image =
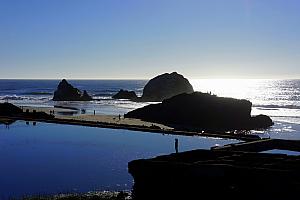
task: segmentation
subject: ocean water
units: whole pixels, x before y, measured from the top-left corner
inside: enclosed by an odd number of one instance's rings
[[[111,190],[115,191],[122,190],[131,190],[133,183],[133,179],[128,172],[127,165],[129,161],[137,159],[148,158],[159,155],[174,153],[174,141],[177,137],[179,141],[179,151],[185,151],[199,148],[208,149],[213,146],[239,142],[237,140],[199,137],[166,135],[155,133],[87,127],[55,124],[37,123],[34,127],[31,122],[28,126],[24,121],[20,121],[13,124],[8,128],[4,125],[0,125],[0,199],[7,199],[18,198],[23,196],[57,194],[58,193],[66,193]]]
[[[260,135],[262,137],[299,140],[300,138],[300,80],[285,80],[241,79],[219,79],[217,80],[211,79],[205,80],[191,80],[195,90],[205,92],[211,92],[220,96],[231,97],[241,99],[246,99],[252,101],[252,115],[264,114],[270,116],[274,122],[275,125],[266,130],[261,130],[251,131],[251,133]]]
[[[219,96],[231,97],[250,100],[253,104],[252,115],[263,114],[269,115],[276,124],[268,130],[251,131],[254,134],[258,134],[262,137],[266,137],[292,139],[300,139],[300,80],[273,80],[251,79],[198,79],[200,80],[189,80],[193,86],[195,91],[210,92]],[[149,104],[150,102],[142,103],[138,103],[125,100],[114,100],[110,97],[121,89],[134,90],[140,97],[144,86],[148,82],[145,80],[70,80],[69,82],[76,87],[82,90],[87,90],[96,100],[89,102],[54,102],[51,100],[54,92],[60,80],[0,80],[0,102],[8,101],[20,105],[43,106],[52,106],[56,105],[76,108],[80,110],[85,109],[87,113],[92,113],[95,109],[97,113],[118,115]]]
[[[113,115],[124,114],[133,109],[147,105],[149,103],[137,103],[126,100],[115,100],[110,98],[121,89],[131,90],[135,91],[137,95],[141,95],[143,88],[147,81],[143,80],[68,80],[69,83],[81,90],[87,90],[90,95],[92,95],[95,100],[90,102],[53,102],[52,100],[53,94],[60,80],[0,80],[0,102],[8,101],[17,105],[30,106],[42,106],[46,107],[53,106],[62,106],[76,108],[80,110],[83,109],[87,111],[87,113],[92,113],[94,109],[98,114],[108,114]]]
[[[134,181],[127,171],[127,163],[133,159],[147,158],[163,154],[168,154],[174,152],[174,139],[179,138],[179,151],[201,148],[207,149],[213,146],[239,142],[235,140],[229,140],[212,138],[177,136],[138,132],[136,131],[120,130],[53,124],[39,123],[35,126],[19,121],[9,126],[0,124],[0,199],[6,199],[28,195],[32,195],[74,192],[85,192],[93,190],[130,190]],[[253,104],[252,115],[263,114],[269,115],[275,123],[271,128],[264,130],[254,130],[249,133],[267,137],[300,140],[300,80],[203,80],[190,80],[195,91],[210,92],[219,96],[231,97],[250,100]],[[114,100],[110,97],[120,89],[134,90],[138,95],[142,95],[142,90],[147,81],[143,80],[71,80],[70,83],[82,90],[87,90],[96,100],[89,102],[52,102],[53,92],[60,80],[0,80],[0,102],[8,101],[17,105],[42,106],[47,107],[56,105],[84,109],[91,114],[95,109],[97,113],[108,114],[122,114],[134,109],[150,104],[152,102],[140,103],[123,100]]]

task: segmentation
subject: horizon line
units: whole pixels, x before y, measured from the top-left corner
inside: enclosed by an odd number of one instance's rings
[[[60,80],[64,79],[69,80],[149,80],[153,78],[155,77],[153,77],[151,78],[0,78],[0,80]],[[243,78],[216,78],[218,77],[212,78],[190,78],[184,77],[187,78],[189,80],[299,80],[300,78],[287,78],[289,77],[283,78]]]

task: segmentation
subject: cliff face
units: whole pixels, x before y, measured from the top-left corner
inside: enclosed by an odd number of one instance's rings
[[[142,98],[141,96],[141,101],[162,101],[164,100],[182,93],[191,93],[194,91],[192,86],[186,78],[185,78],[181,75],[175,72],[171,73],[167,73],[157,76],[149,81],[144,88]]]
[[[181,94],[165,100],[162,103],[149,105],[142,108],[137,109],[126,114],[125,117],[142,119],[148,121],[166,124],[180,125],[188,127],[195,127],[203,129],[227,130],[255,128],[266,127],[272,125],[272,120],[266,116],[253,119],[251,116],[251,109],[252,103],[249,101],[230,98],[217,97],[217,96],[199,92],[195,92],[190,94]]]
[[[78,89],[69,84],[64,78],[59,84],[56,91],[54,92],[53,101],[88,101],[92,100],[92,98],[84,89],[83,93]]]

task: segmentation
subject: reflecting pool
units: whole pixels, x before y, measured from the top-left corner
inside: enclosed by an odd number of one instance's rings
[[[177,137],[179,141],[179,151],[184,151],[199,148],[208,149],[213,146],[239,142],[237,140],[199,137],[165,135],[156,133],[149,133],[134,131],[64,125],[41,123],[34,124],[18,121],[8,126],[0,123],[0,158],[1,162],[0,169],[0,199],[5,199],[27,195],[52,194],[56,193],[77,192],[85,192],[95,190],[130,190],[133,184],[133,179],[127,171],[127,163],[133,159],[147,158],[163,154],[174,153],[174,141]]]

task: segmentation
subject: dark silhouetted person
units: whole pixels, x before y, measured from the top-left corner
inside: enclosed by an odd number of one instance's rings
[[[121,115],[119,114],[118,118],[119,116],[119,121],[121,119]]]
[[[95,109],[94,111],[94,116],[95,114]]]
[[[178,139],[176,137],[175,142],[175,152],[178,153]]]

